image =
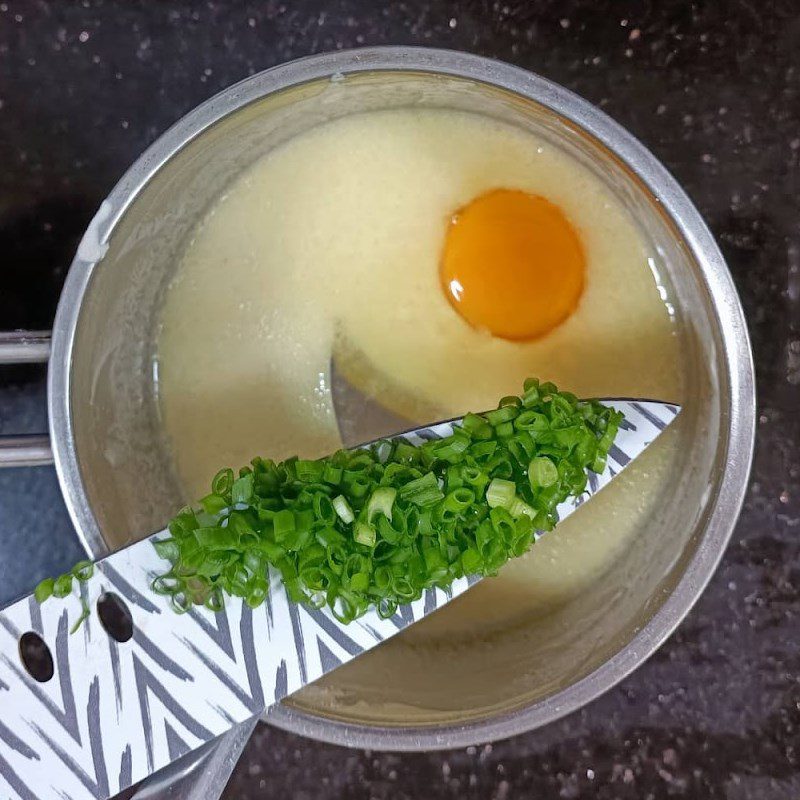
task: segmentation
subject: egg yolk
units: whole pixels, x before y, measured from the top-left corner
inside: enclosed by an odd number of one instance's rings
[[[532,340],[544,335],[568,318],[577,305],[584,287],[585,255],[577,233],[559,207],[544,198],[518,190],[497,189],[477,197],[456,212],[448,227],[440,270],[442,285],[448,299],[458,313],[475,328],[486,330],[495,336],[514,341]]]

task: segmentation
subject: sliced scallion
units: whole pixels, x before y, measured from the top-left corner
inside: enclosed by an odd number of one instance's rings
[[[541,456],[531,460],[528,467],[528,476],[530,484],[533,490],[550,487],[556,483],[558,479],[558,470],[555,464],[547,457]]]
[[[367,519],[368,523],[372,523],[378,514],[382,514],[390,523],[392,520],[392,508],[398,491],[395,488],[383,486],[377,489],[372,493],[367,506]]]
[[[338,517],[344,524],[348,524],[352,523],[355,517],[352,509],[346,498],[342,494],[333,499],[332,503],[335,511]]]
[[[370,547],[374,546],[376,539],[376,530],[374,526],[369,523],[360,520],[355,522],[354,533],[354,540],[360,544]]]
[[[466,415],[450,436],[415,445],[403,437],[352,451],[342,450],[319,460],[291,458],[279,463],[258,457],[241,470],[222,469],[213,479],[210,491],[195,508],[183,508],[169,524],[169,535],[152,542],[168,566],[152,583],[153,592],[167,596],[175,612],[184,613],[197,604],[218,612],[229,594],[239,597],[250,607],[258,607],[269,597],[269,569],[277,571],[290,599],[316,609],[326,604],[337,618],[348,623],[373,607],[382,618],[394,615],[399,605],[417,599],[427,588],[446,587],[465,574],[494,575],[508,559],[522,554],[532,545],[537,531],[550,530],[556,524],[558,503],[585,490],[588,470],[601,471],[622,419],[620,413],[593,401],[581,401],[551,384],[529,379],[521,397],[504,397],[495,411]],[[40,602],[72,593],[76,581],[89,580],[93,566],[83,561],[72,572],[40,582],[34,593]]]
[[[514,500],[516,492],[516,484],[512,481],[499,478],[494,478],[488,486],[486,493],[486,502],[490,508],[494,508],[499,507],[504,508],[508,508]]]

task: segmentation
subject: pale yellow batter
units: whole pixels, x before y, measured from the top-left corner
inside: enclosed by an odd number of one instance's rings
[[[408,109],[350,116],[305,132],[263,157],[231,186],[196,231],[166,296],[158,345],[160,406],[188,498],[200,497],[220,466],[245,464],[253,455],[318,457],[341,446],[329,391],[329,363],[334,350],[340,367],[395,410],[421,422],[492,407],[501,395],[518,392],[525,376],[535,375],[584,396],[635,396],[681,400],[676,331],[650,265],[648,247],[625,213],[594,176],[552,146],[521,130],[469,113]],[[476,196],[497,187],[516,188],[542,195],[559,204],[581,235],[587,258],[587,287],[574,315],[543,339],[525,345],[492,338],[470,328],[453,310],[440,290],[437,269],[446,226],[452,212]],[[399,647],[451,640],[548,609],[576,594],[617,556],[655,500],[658,482],[673,462],[675,439],[669,432],[618,483],[595,500],[591,526],[580,511],[494,580],[485,581],[452,607],[407,634]]]

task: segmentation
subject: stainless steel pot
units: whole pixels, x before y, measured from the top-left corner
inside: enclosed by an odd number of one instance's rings
[[[180,499],[158,424],[151,350],[160,296],[192,228],[224,186],[259,154],[307,128],[334,117],[374,108],[441,106],[475,111],[535,130],[591,168],[626,205],[660,257],[659,270],[678,312],[688,386],[681,423],[684,459],[664,490],[664,506],[600,586],[562,612],[557,624],[574,628],[564,650],[544,666],[536,660],[536,636],[493,643],[503,664],[505,649],[514,648],[514,679],[496,676],[499,692],[478,707],[457,699],[447,708],[422,708],[407,716],[365,710],[337,700],[321,703],[317,695],[302,696],[271,711],[267,720],[290,731],[342,744],[388,749],[417,750],[475,744],[532,729],[580,707],[621,680],[655,651],[691,608],[722,555],[742,503],[752,457],[755,423],[754,372],[743,312],[721,253],[694,206],[658,161],[627,132],[595,108],[564,89],[526,71],[475,56],[439,50],[387,47],[315,56],[271,69],[229,88],[184,117],[144,153],[113,190],[86,231],[66,282],[53,329],[49,371],[50,441],[68,511],[88,552],[96,556],[130,537],[159,528]],[[43,464],[49,453],[43,440],[5,443],[0,460]],[[37,338],[0,341],[0,358],[23,360],[46,354],[46,344]],[[597,622],[595,609],[612,607],[614,619]],[[594,625],[588,644],[577,634]],[[625,591],[607,594],[624,581]]]

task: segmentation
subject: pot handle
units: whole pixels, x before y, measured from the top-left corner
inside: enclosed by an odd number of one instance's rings
[[[0,333],[0,365],[46,362],[50,356],[50,331],[11,331]],[[49,436],[33,434],[31,435],[0,435],[0,467],[35,466],[51,464],[53,459]]]

